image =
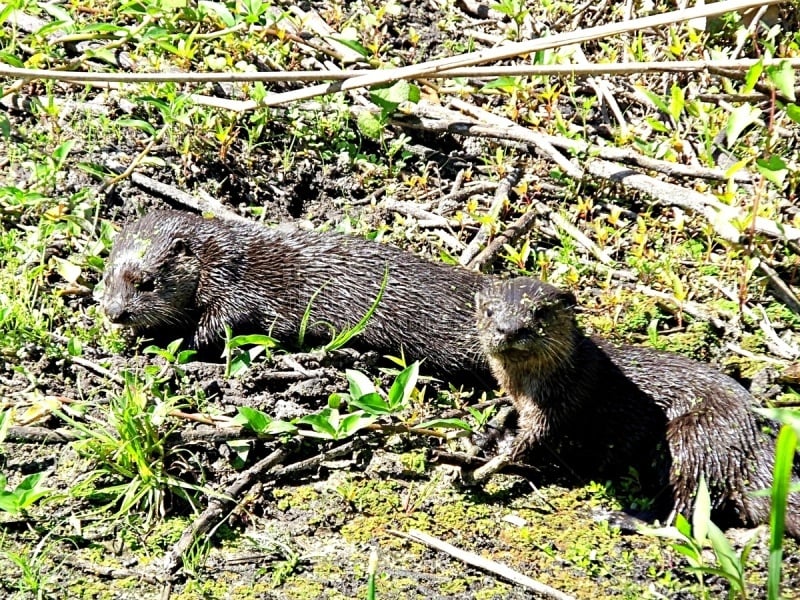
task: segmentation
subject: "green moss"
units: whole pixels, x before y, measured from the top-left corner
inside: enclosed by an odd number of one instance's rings
[[[660,336],[659,340],[662,342],[660,349],[672,352],[701,361],[708,361],[710,354],[710,348],[718,343],[718,337],[710,323],[702,321],[697,321],[689,324],[684,331],[673,333],[667,336]]]

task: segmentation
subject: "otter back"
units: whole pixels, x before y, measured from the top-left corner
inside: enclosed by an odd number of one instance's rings
[[[547,447],[555,450],[560,460],[576,473],[591,478],[627,475],[629,467],[637,467],[641,480],[671,491],[672,508],[690,517],[700,477],[705,477],[717,516],[730,521],[755,525],[769,520],[770,498],[752,494],[771,485],[775,448],[775,424],[764,421],[751,410],[755,401],[736,381],[702,364],[676,355],[645,348],[613,345],[601,339],[585,336],[578,327],[573,312],[574,296],[528,277],[488,283],[476,296],[477,329],[494,374],[511,395],[519,414],[517,451]],[[785,524],[790,535],[800,538],[800,494],[791,494]]]
[[[361,346],[397,356],[403,349],[408,360],[426,359],[422,367],[432,373],[488,378],[488,368],[482,356],[473,323],[474,293],[488,277],[460,267],[431,262],[386,245],[341,235],[311,232],[290,227],[266,228],[254,223],[209,219],[177,211],[154,211],[124,227],[116,239],[105,269],[103,308],[111,320],[146,333],[167,329],[199,348],[221,345],[226,324],[237,333],[266,332],[289,345],[296,342],[304,312],[311,306],[307,337],[319,340],[330,340],[331,330],[341,331],[358,323],[378,296],[386,275],[387,279],[383,296],[365,331],[354,340]]]

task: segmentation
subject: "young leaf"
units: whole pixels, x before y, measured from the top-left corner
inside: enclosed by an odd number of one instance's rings
[[[781,157],[774,155],[767,159],[756,159],[756,166],[760,173],[768,180],[777,186],[782,188],[786,177],[788,173],[788,166]]]
[[[359,371],[349,369],[345,371],[349,384],[349,392],[352,399],[356,399],[366,395],[376,393],[375,387],[371,379]]]
[[[726,139],[728,148],[732,147],[735,142],[746,128],[757,120],[763,111],[749,104],[744,104],[733,110],[726,125]]]
[[[695,505],[692,517],[692,530],[693,536],[701,546],[706,539],[711,525],[710,515],[711,513],[711,505],[710,496],[704,476],[701,475],[695,500]]]
[[[395,412],[384,400],[378,393],[370,393],[357,397],[351,396],[349,400],[349,404],[366,412],[371,415],[385,415]]]
[[[385,125],[373,114],[367,111],[363,111],[358,114],[357,121],[357,126],[360,132],[365,136],[371,139],[376,140],[380,139],[382,133]]]
[[[446,419],[435,419],[421,423],[415,426],[416,428],[425,429],[441,428],[446,429],[458,429],[467,431],[471,431],[472,429],[468,423],[460,419],[452,418]]]
[[[795,101],[795,91],[794,93],[795,81],[794,70],[789,62],[785,60],[774,66],[770,66],[765,69],[768,77],[780,94],[791,101]]]
[[[337,439],[348,437],[360,430],[370,425],[375,422],[376,417],[364,415],[360,410],[359,412],[352,413],[343,418],[341,421],[337,431]]]
[[[419,362],[414,362],[409,366],[398,374],[388,394],[389,402],[389,406],[393,412],[400,410],[406,405],[416,385],[419,368]]]

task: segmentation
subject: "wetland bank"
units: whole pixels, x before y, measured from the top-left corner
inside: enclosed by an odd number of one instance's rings
[[[662,539],[622,533],[606,515],[638,501],[635,478],[579,486],[537,483],[536,476],[498,475],[482,488],[463,488],[438,453],[459,448],[419,427],[443,415],[476,424],[488,415],[485,399],[455,381],[422,379],[398,393],[403,409],[339,440],[300,436],[282,424],[324,411],[332,394],[356,396],[346,370],[362,371],[389,395],[397,364],[346,346],[323,356],[310,352],[287,355],[260,338],[261,354],[213,362],[196,361],[167,344],[151,350],[111,328],[99,309],[100,279],[116,230],[144,211],[167,208],[230,213],[266,224],[285,223],[385,242],[429,260],[475,266],[496,276],[530,275],[577,293],[582,327],[615,341],[666,349],[710,364],[746,385],[755,382],[764,405],[797,406],[798,268],[797,140],[791,64],[742,65],[724,70],[635,71],[590,77],[474,72],[237,111],[245,102],[304,87],[298,82],[129,82],[119,87],[7,76],[2,82],[0,181],[0,395],[4,420],[1,469],[11,510],[0,511],[0,589],[11,598],[366,598],[370,553],[378,550],[377,595],[388,598],[527,598],[531,594],[517,586],[390,532],[416,529],[510,567],[577,598],[720,597],[730,585],[710,574],[700,583],[685,558]],[[405,0],[379,6],[363,2],[173,6],[157,4],[24,5],[0,19],[4,63],[18,67],[144,73],[391,67],[647,16],[644,8],[604,3],[525,5],[508,1],[485,9],[445,0],[431,5]],[[738,14],[599,38],[580,47],[590,65],[796,55],[797,12],[787,4],[767,9],[759,22]],[[252,467],[272,458],[271,471],[250,481],[193,542],[176,570],[158,569],[210,506]],[[752,598],[766,595],[768,541],[761,534],[742,575]],[[797,546],[785,542],[781,591],[789,599],[800,589]],[[580,60],[574,46],[505,61],[527,67]],[[263,434],[237,428],[239,407],[260,408],[276,421],[250,420]],[[41,472],[38,500],[19,484]],[[609,161],[616,161],[619,176],[603,177]],[[653,13],[667,13],[674,5],[656,1]],[[330,411],[314,424],[332,424]]]

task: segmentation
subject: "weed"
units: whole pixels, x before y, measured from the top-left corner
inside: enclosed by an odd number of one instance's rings
[[[199,485],[185,481],[171,474],[170,469],[180,461],[194,462],[189,451],[171,446],[167,437],[177,424],[167,425],[169,413],[186,399],[179,396],[171,396],[165,389],[162,368],[145,370],[145,379],[141,380],[130,372],[122,373],[125,383],[122,392],[109,400],[108,423],[93,419],[91,425],[80,422],[63,413],[56,413],[84,436],[75,444],[76,450],[97,465],[71,490],[75,495],[107,501],[99,511],[114,507],[119,518],[132,511],[142,512],[146,526],[166,514],[170,499],[174,496],[184,501],[192,508],[196,507],[195,494],[208,492]],[[155,394],[154,402],[150,402],[151,394]]]

